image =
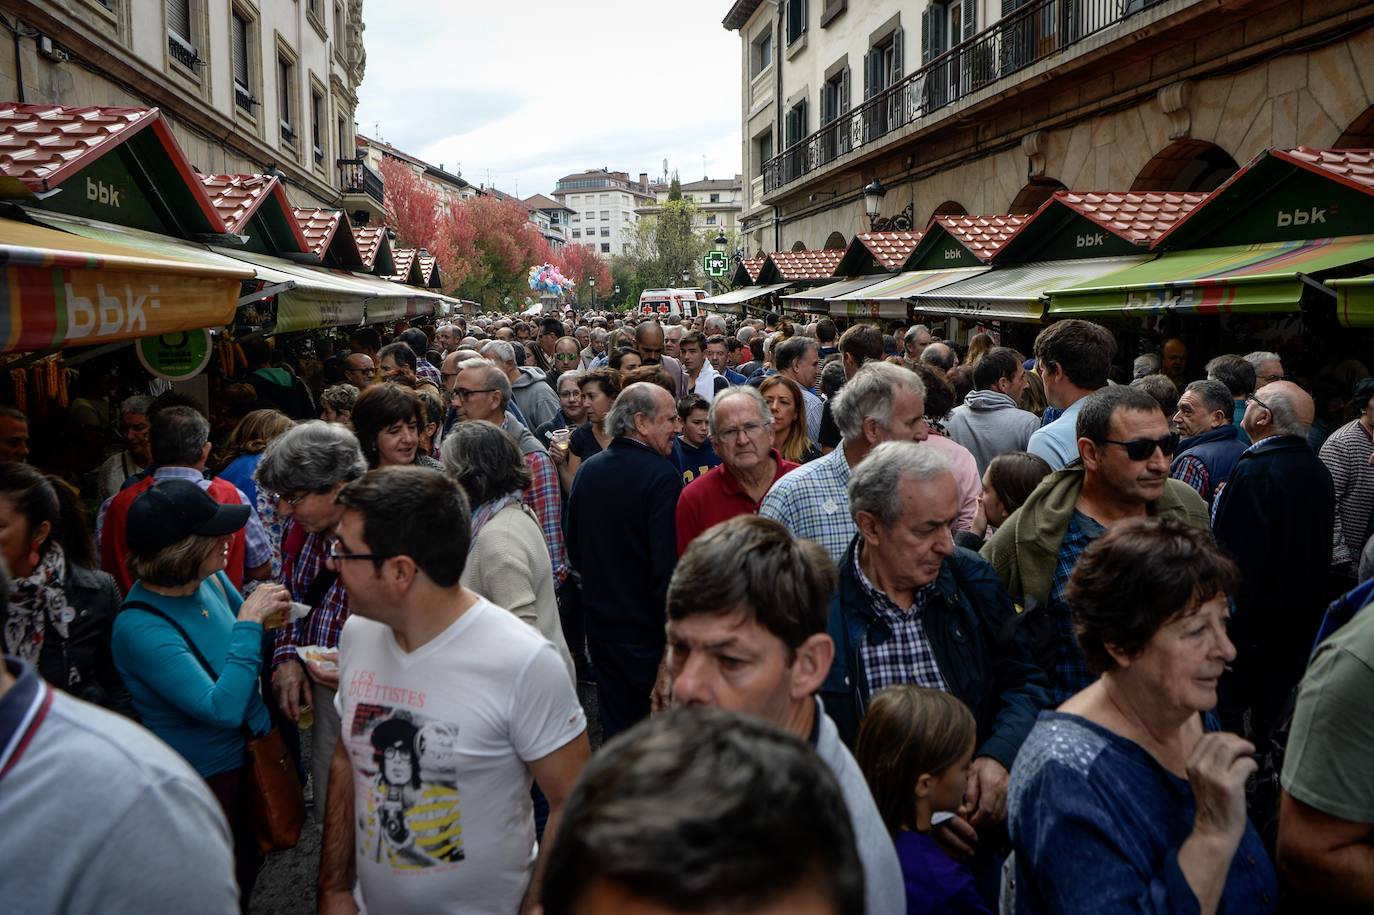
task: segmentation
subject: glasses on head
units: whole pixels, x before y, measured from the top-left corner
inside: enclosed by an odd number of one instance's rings
[[[1272,413],[1272,408],[1253,394],[1249,394],[1246,398],[1247,405],[1253,403]]]
[[[758,422],[751,422],[738,426],[720,430],[716,437],[723,440],[734,440],[742,435],[745,437],[752,437],[770,424]]]
[[[1123,447],[1126,451],[1128,458],[1134,461],[1141,461],[1149,459],[1157,447],[1166,458],[1173,455],[1177,449],[1181,437],[1176,433],[1171,433],[1159,439],[1136,439],[1128,441],[1105,440],[1105,444],[1111,444]]]
[[[337,562],[351,560],[368,560],[380,563],[394,557],[394,554],[354,553],[341,552],[341,541],[336,540],[331,544],[328,555],[329,559]]]
[[[455,396],[464,401],[477,394],[494,392],[498,389],[475,389],[457,388],[454,392]]]

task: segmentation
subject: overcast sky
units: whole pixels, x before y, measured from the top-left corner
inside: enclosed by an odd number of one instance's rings
[[[457,4],[391,0],[364,6],[367,65],[357,113],[358,129],[453,172],[460,166],[464,179],[525,197],[551,192],[558,177],[592,167],[661,176],[664,158],[687,181],[706,176],[731,177],[740,170],[740,55],[738,34],[720,26],[729,0],[463,0]]]

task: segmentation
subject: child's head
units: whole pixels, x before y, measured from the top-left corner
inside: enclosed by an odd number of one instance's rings
[[[915,826],[918,803],[925,803],[929,811],[954,810],[961,805],[976,738],[976,723],[970,710],[957,698],[942,691],[906,685],[887,688],[874,698],[860,727],[855,754],[888,830],[894,834],[901,828]]]
[[[685,443],[694,447],[700,447],[709,436],[709,403],[698,394],[689,394],[678,401],[678,414],[682,422],[682,437]]]
[[[1011,514],[1020,507],[1051,469],[1047,462],[1037,455],[1026,452],[1011,452],[994,457],[984,474],[982,498],[985,517],[990,525],[1001,526]]]

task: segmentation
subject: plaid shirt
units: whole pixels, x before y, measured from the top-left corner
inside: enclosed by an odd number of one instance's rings
[[[779,479],[764,497],[757,514],[783,522],[795,536],[814,540],[825,548],[837,567],[842,563],[850,542],[858,531],[851,514],[847,489],[852,474],[841,445],[829,454],[802,466]]]
[[[273,667],[298,658],[294,648],[315,645],[327,648],[337,648],[341,631],[349,615],[348,596],[341,580],[337,580],[326,593],[321,601],[306,618],[287,625],[276,631],[273,658]],[[332,534],[306,533],[300,552],[291,567],[289,577],[284,581],[294,601],[302,601],[317,575],[322,572],[330,549],[336,538]],[[294,522],[288,520],[283,533],[283,541],[288,538]]]
[[[1088,546],[1104,533],[1105,528],[1093,519],[1075,509],[1061,545],[1048,599],[1047,609],[1055,623],[1057,636],[1055,669],[1051,690],[1052,704],[1057,706],[1095,681],[1095,677],[1088,672],[1085,660],[1074,633],[1071,609],[1065,601],[1063,594],[1076,563]]]
[[[809,389],[801,388],[809,438],[813,443],[818,442],[824,406],[824,401]]]
[[[866,576],[860,563],[862,544],[854,552],[853,571],[869,605],[875,613],[879,626],[870,628],[868,636],[859,649],[869,694],[874,696],[881,690],[894,685],[909,684],[949,692],[949,687],[941,673],[923,625],[922,614],[927,603],[936,590],[935,582],[931,582],[917,591],[911,606],[905,609],[897,605],[888,594],[877,589]],[[882,631],[880,627],[886,627],[888,638],[878,642],[872,636]]]
[[[1202,498],[1207,499],[1210,493],[1210,476],[1206,467],[1202,460],[1192,455],[1186,455],[1179,458],[1171,469],[1170,476],[1185,483],[1195,490]]]
[[[436,367],[425,358],[417,354],[417,360],[416,375],[422,383],[431,383],[441,391],[443,390],[442,378],[441,373]]]
[[[546,452],[535,451],[523,456],[532,474],[531,486],[524,493],[523,502],[533,511],[539,522],[550,556],[555,583],[560,584],[565,581],[568,574],[567,552],[562,527],[562,512],[560,483],[557,470]]]

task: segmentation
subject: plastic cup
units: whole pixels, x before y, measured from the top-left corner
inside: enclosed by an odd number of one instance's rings
[[[570,450],[570,445],[571,431],[567,429],[552,430],[550,437],[551,445],[566,453]]]

